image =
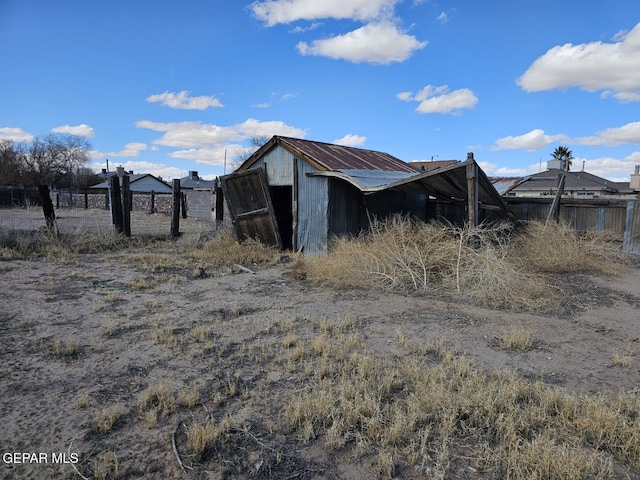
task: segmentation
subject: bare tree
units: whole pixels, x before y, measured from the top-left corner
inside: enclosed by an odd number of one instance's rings
[[[58,186],[70,186],[73,182],[73,178],[78,169],[84,166],[88,160],[89,142],[84,138],[79,136],[62,134],[52,134],[41,138],[37,137],[30,143],[19,144],[18,150],[23,168],[23,184],[36,186],[44,184]]]
[[[249,143],[250,147],[241,149],[237,151],[233,158],[233,165],[234,167],[238,166],[246,160],[256,151],[271,139],[273,137],[262,135],[255,134],[249,137]]]
[[[0,185],[22,184],[22,168],[20,156],[12,141],[8,140],[2,140],[0,143]]]

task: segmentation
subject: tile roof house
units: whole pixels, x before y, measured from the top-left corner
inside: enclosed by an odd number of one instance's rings
[[[567,171],[566,175],[563,195],[578,198],[598,198],[637,195],[640,191],[640,184],[635,177],[640,177],[637,172],[631,175],[631,182],[614,182],[584,171]],[[557,191],[559,177],[564,171],[557,168],[550,168],[545,171],[522,178],[518,183],[506,191],[505,195],[512,197],[535,197],[554,196]],[[634,180],[639,183],[639,185],[634,185]]]

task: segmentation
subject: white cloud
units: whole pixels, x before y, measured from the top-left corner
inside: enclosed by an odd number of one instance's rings
[[[499,177],[506,177],[523,176],[533,172],[530,171],[530,168],[520,168],[502,167],[494,163],[489,162],[485,161],[478,161],[477,163],[488,176]]]
[[[574,143],[591,146],[617,146],[625,144],[636,144],[640,143],[640,122],[634,122],[621,126],[623,127],[610,128],[597,132],[597,135],[579,138],[574,140]]]
[[[226,172],[228,173],[233,170],[235,158],[238,156],[238,152],[243,152],[247,149],[240,144],[229,144],[216,148],[195,148],[184,150],[180,150],[170,153],[168,156],[173,158],[189,160],[197,163],[218,166],[227,166]]]
[[[93,128],[88,125],[84,124],[79,125],[75,126],[66,125],[53,128],[51,131],[55,133],[61,133],[74,135],[86,137],[94,137],[94,132]]]
[[[287,24],[299,20],[315,20],[324,18],[347,19],[362,21],[370,21],[380,17],[391,11],[400,0],[270,0],[254,2],[251,6],[252,13],[269,27],[278,24]]]
[[[312,24],[307,27],[298,26],[294,27],[291,31],[293,33],[303,33],[307,31],[311,31],[316,29],[322,25],[322,22],[313,22]]]
[[[590,92],[605,90],[605,96],[612,96],[623,102],[640,101],[640,22],[630,32],[617,34],[613,43],[594,42],[576,45],[568,44],[554,47],[537,59],[516,82],[526,91],[531,92],[577,87]]]
[[[440,86],[436,87],[431,85],[427,85],[415,95],[411,92],[401,92],[396,95],[398,99],[405,101],[415,101],[420,103],[416,109],[420,113],[439,113],[443,114],[452,113],[456,113],[462,109],[473,109],[479,100],[470,89],[461,89],[450,91],[447,85]]]
[[[634,152],[634,153],[622,159],[607,157],[602,157],[594,159],[580,158],[575,158],[573,161],[572,171],[581,171],[584,160],[584,170],[595,175],[614,181],[624,181],[628,182],[630,179],[630,174],[634,173],[634,168],[640,158],[640,152]]]
[[[449,20],[447,13],[443,11],[440,14],[436,19],[439,23],[444,24],[450,21]]]
[[[8,127],[0,127],[0,140],[7,140],[15,142],[29,142],[33,140],[35,136],[29,133],[24,131],[20,128]]]
[[[144,143],[140,143],[132,142],[127,144],[121,151],[115,152],[106,152],[94,151],[96,150],[90,152],[90,157],[94,159],[104,158],[138,157],[141,152],[147,150],[147,145]]]
[[[519,136],[510,136],[501,138],[496,141],[496,145],[490,149],[493,150],[499,150],[522,149],[530,151],[541,149],[546,147],[553,142],[564,142],[568,140],[567,136],[562,134],[556,135],[548,135],[541,129],[535,129],[527,133]]]
[[[339,139],[333,141],[332,143],[339,145],[346,146],[353,146],[351,147],[362,146],[366,141],[366,137],[352,134],[348,134],[343,137]]]
[[[267,102],[263,102],[265,103],[252,104],[251,107],[254,108],[268,108],[272,105],[271,104]]]
[[[366,62],[376,64],[386,64],[403,61],[410,57],[415,51],[426,46],[427,42],[420,42],[413,36],[401,32],[393,22],[385,21],[378,23],[372,23],[345,34],[321,40],[315,40],[310,44],[299,42],[296,48],[301,55],[312,55],[345,60],[356,63]]]
[[[251,118],[240,124],[224,127],[212,124],[204,124],[200,122],[184,122],[162,123],[145,120],[136,122],[137,128],[144,128],[166,133],[152,143],[159,145],[185,149],[224,146],[232,142],[241,142],[253,136],[262,137],[278,135],[297,137],[304,137],[307,133],[303,130],[289,126],[280,121],[270,121],[264,122]]]
[[[185,90],[175,93],[165,92],[161,94],[152,95],[146,98],[146,101],[152,103],[159,103],[165,106],[176,109],[195,110],[205,110],[211,107],[223,107],[222,103],[216,98],[209,96],[205,96],[189,97],[189,92]]]

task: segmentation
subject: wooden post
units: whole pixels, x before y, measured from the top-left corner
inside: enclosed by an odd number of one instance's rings
[[[117,232],[122,233],[124,229],[123,213],[120,189],[119,176],[114,175],[109,178],[111,208],[112,224]]]
[[[556,195],[553,201],[548,215],[545,224],[549,224],[552,220],[556,223],[560,222],[559,221],[560,210],[561,202],[561,198],[564,191],[566,172],[563,171],[562,173],[558,175],[558,183]]]
[[[187,218],[187,207],[188,209],[187,201],[186,192],[182,192],[181,195],[181,206],[182,218],[185,219]]]
[[[130,179],[128,175],[124,175],[122,178],[122,193],[121,191],[122,199],[123,221],[123,232],[126,237],[131,237],[131,202]]]
[[[471,161],[471,163],[467,165],[466,169],[467,189],[468,222],[469,226],[473,228],[477,227],[479,223],[478,214],[478,167],[474,159],[473,153],[471,152],[467,154],[467,161]]]
[[[88,209],[88,194],[86,191],[84,194],[84,208],[87,209]]]
[[[172,211],[171,232],[171,236],[175,238],[179,236],[180,206],[181,202],[180,181],[179,179],[173,179],[172,204]]]
[[[49,231],[57,235],[57,229],[55,213],[48,186],[46,185],[40,185],[38,188],[41,201],[46,222],[47,227]]]
[[[224,204],[223,193],[220,182],[217,178],[215,185],[215,220],[217,228],[223,226],[224,212]]]
[[[154,212],[155,214],[155,192],[156,191],[152,190],[150,196],[150,209],[149,213],[153,214]]]
[[[105,210],[109,210],[110,206],[110,199],[109,192],[108,192],[106,193],[105,194]]]

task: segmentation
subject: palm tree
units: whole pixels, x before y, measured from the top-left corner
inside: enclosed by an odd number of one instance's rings
[[[573,158],[572,151],[567,148],[569,147],[563,146],[558,146],[551,155],[553,159],[559,161],[564,171],[569,171]]]

